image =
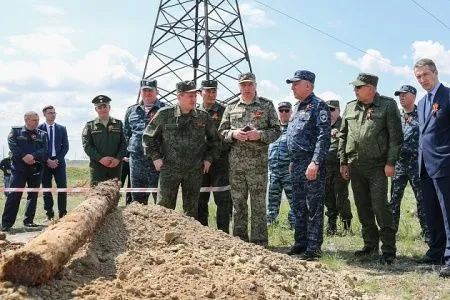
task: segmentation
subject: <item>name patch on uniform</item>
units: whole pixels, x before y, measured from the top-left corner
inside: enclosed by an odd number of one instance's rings
[[[328,118],[328,114],[326,110],[321,110],[319,113],[319,117],[320,121],[324,123],[325,122],[327,122]]]

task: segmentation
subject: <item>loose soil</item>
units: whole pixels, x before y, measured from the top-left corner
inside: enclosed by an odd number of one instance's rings
[[[101,228],[96,232],[91,241],[78,251],[72,259],[56,277],[45,284],[33,287],[27,287],[7,282],[0,282],[0,298],[7,299],[173,299],[368,299],[367,295],[355,287],[356,276],[332,271],[320,263],[303,261],[283,254],[270,251],[259,246],[247,243],[222,232],[200,225],[197,221],[160,206],[133,204],[126,207],[119,207],[110,214]],[[3,240],[0,244],[0,253],[20,246]]]

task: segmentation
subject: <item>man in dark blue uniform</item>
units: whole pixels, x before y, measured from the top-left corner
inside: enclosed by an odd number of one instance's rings
[[[39,117],[37,113],[31,111],[24,114],[25,126],[21,127],[13,127],[8,137],[8,143],[12,156],[12,165],[11,188],[24,188],[26,184],[30,188],[38,188],[41,183],[43,165],[46,161],[48,157],[47,148],[47,133],[41,130],[37,129],[39,122]],[[20,204],[20,200],[22,196],[22,192],[12,192],[8,194],[2,217],[2,231],[9,231],[14,224],[16,219]],[[24,226],[29,227],[38,227],[34,222],[38,192],[28,192],[24,222]]]
[[[291,84],[294,95],[298,101],[294,107],[292,117],[288,127],[287,137],[288,149],[291,160],[291,175],[293,195],[293,208],[295,215],[295,232],[294,236],[295,242],[287,255],[303,254],[302,259],[315,260],[321,255],[321,247],[323,240],[323,219],[326,164],[330,143],[331,134],[330,113],[327,104],[313,93],[315,78],[315,74],[305,70],[296,71],[293,78],[286,80],[286,83]]]
[[[157,81],[153,79],[143,79],[141,82],[141,99],[140,103],[130,106],[125,113],[124,126],[124,132],[128,145],[131,186],[133,188],[158,188],[159,171],[157,172],[151,159],[145,156],[143,151],[142,140],[143,131],[160,108],[166,105],[157,99],[158,94],[157,85]],[[144,204],[148,204],[148,200],[150,193],[132,193],[132,200]],[[156,200],[156,193],[153,193],[154,202]]]

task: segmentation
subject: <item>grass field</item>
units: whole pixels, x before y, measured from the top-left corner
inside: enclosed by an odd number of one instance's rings
[[[319,260],[332,269],[338,271],[337,276],[343,272],[358,278],[357,285],[371,295],[380,299],[450,299],[450,280],[442,279],[438,277],[439,266],[423,266],[416,264],[415,260],[423,255],[427,248],[420,236],[420,228],[416,213],[415,199],[408,185],[402,205],[402,213],[397,242],[397,252],[398,258],[393,266],[385,266],[378,264],[376,257],[363,260],[354,258],[353,252],[361,248],[363,244],[360,234],[360,227],[351,196],[352,208],[354,217],[352,225],[353,235],[343,236],[326,237],[322,248],[324,256]],[[289,229],[287,218],[288,205],[285,199],[282,203],[280,215],[277,223],[269,227],[269,246],[275,251],[282,251],[292,245],[293,239],[293,231]],[[88,186],[89,178],[89,171],[87,166],[68,167],[68,187]],[[80,194],[71,194],[68,198],[68,210],[75,208],[85,197]],[[38,199],[38,207],[35,222],[40,223],[46,219],[41,194]],[[23,198],[15,227],[21,227],[25,203]],[[210,225],[215,227],[215,205],[210,200]],[[0,202],[4,203],[3,193],[0,197]],[[124,201],[122,197],[120,204],[123,205]],[[0,185],[4,184],[0,178]]]

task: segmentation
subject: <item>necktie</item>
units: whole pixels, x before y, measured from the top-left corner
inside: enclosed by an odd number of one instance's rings
[[[428,118],[428,117],[430,114],[431,113],[432,101],[433,94],[428,92],[427,97],[425,104],[425,119]]]
[[[50,133],[49,131],[48,149],[48,153],[49,157],[52,157],[53,155],[52,151],[53,149],[53,126],[51,125],[49,129]]]

